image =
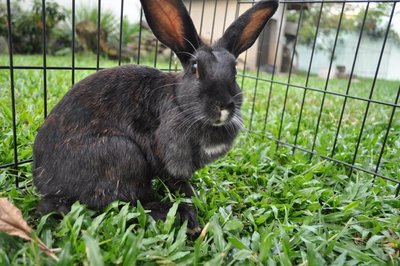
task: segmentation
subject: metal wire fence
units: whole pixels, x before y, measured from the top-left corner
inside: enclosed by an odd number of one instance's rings
[[[393,22],[398,6],[397,1],[368,1],[354,0],[300,1],[282,0],[274,22],[270,22],[260,39],[255,46],[255,57],[250,51],[240,57],[242,71],[238,75],[239,84],[244,88],[247,100],[244,111],[247,123],[246,128],[252,134],[260,135],[264,141],[271,141],[277,150],[287,148],[292,150],[293,154],[299,154],[310,159],[317,157],[334,162],[339,167],[346,167],[350,176],[355,172],[371,175],[371,178],[381,178],[397,186],[397,195],[400,188],[400,175],[398,168],[400,153],[399,133],[400,129],[400,81],[385,82],[381,72],[382,63],[391,56],[386,54],[393,30]],[[100,44],[102,9],[102,0],[97,0],[97,46],[95,63],[91,66],[78,66],[76,56],[76,19],[77,7],[76,0],[71,0],[71,61],[61,66],[49,64],[46,34],[46,0],[42,0],[42,65],[26,65],[14,64],[13,31],[12,23],[7,23],[8,62],[0,66],[0,71],[8,71],[9,86],[5,88],[9,93],[9,104],[11,113],[12,142],[11,147],[13,151],[12,161],[0,161],[0,169],[12,169],[16,171],[23,165],[29,164],[32,160],[25,157],[21,158],[16,104],[18,87],[16,83],[15,72],[25,70],[36,70],[42,72],[42,82],[38,82],[37,89],[42,91],[43,102],[43,116],[46,117],[50,109],[48,105],[50,87],[48,87],[49,71],[70,71],[71,85],[78,81],[76,75],[79,71],[88,70],[96,71],[103,68]],[[243,1],[192,0],[185,1],[200,34],[210,42],[218,38],[218,28],[225,29],[231,20],[251,5],[254,1]],[[361,52],[368,41],[368,28],[374,14],[371,10],[380,5],[385,5],[381,33],[378,40],[377,56],[368,62],[369,68],[373,70],[369,78],[358,77],[357,70],[364,59]],[[349,9],[358,10],[357,25],[348,66],[349,71],[339,79],[331,78],[335,70],[335,60],[341,52],[345,31],[344,26]],[[323,26],[327,16],[333,9],[336,19],[329,29],[329,49],[325,49],[325,55],[328,59],[323,77],[319,76],[315,69],[321,54],[320,40],[327,37],[326,30]],[[114,65],[122,65],[124,11],[133,5],[129,0],[120,0],[118,55]],[[159,67],[159,51],[161,43],[155,42],[151,65],[167,71],[176,71],[176,60],[170,51],[168,58],[168,67]],[[143,27],[139,27],[134,63],[143,64],[142,59],[143,44],[142,33]],[[285,22],[290,18],[296,27],[291,36],[287,34]],[[7,21],[12,21],[12,0],[6,0]],[[307,28],[310,35],[305,46],[303,32]],[[306,21],[310,19],[310,9],[314,10],[312,24],[307,26]],[[142,12],[140,10],[140,25],[144,25]],[[299,53],[302,57],[303,67],[299,67]],[[20,184],[17,174],[16,187]],[[283,59],[284,47],[287,57]],[[284,63],[287,70],[282,71]]]

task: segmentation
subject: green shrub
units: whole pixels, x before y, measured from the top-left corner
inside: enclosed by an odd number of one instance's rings
[[[12,29],[13,51],[16,53],[28,54],[41,53],[43,52],[43,27],[44,29],[42,14],[42,4],[40,0],[35,0],[31,9],[28,11],[23,10],[19,1],[13,2],[11,9],[11,23]],[[58,3],[52,2],[47,2],[45,10],[46,18],[46,35],[47,43],[49,43],[52,38],[54,30],[58,23],[65,20],[65,11]],[[8,36],[8,28],[7,9],[5,3],[0,6],[0,34],[4,36]]]

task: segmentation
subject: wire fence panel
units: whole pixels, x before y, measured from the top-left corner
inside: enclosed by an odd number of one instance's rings
[[[348,168],[348,175],[362,173],[387,180],[400,189],[400,174],[398,170],[400,163],[400,75],[394,67],[400,59],[400,27],[396,25],[400,11],[397,1],[330,0],[322,1],[301,1],[281,0],[279,9],[267,26],[254,46],[238,58],[238,83],[242,86],[245,96],[243,111],[246,122],[245,131],[271,143],[278,153],[283,149],[289,149],[295,157],[300,154],[309,160],[317,158],[333,162],[339,167]],[[4,12],[7,21],[4,33],[7,44],[7,54],[1,57],[0,68],[1,73],[7,73],[7,86],[2,93],[8,100],[7,106],[2,105],[3,112],[8,119],[3,128],[3,140],[0,169],[18,173],[19,168],[32,162],[31,147],[37,129],[59,98],[53,96],[90,74],[105,68],[131,63],[156,67],[165,71],[178,71],[181,67],[173,53],[154,38],[147,26],[140,6],[134,1],[124,0],[116,1],[114,19],[109,15],[104,1],[95,0],[95,10],[92,17],[95,29],[91,44],[87,43],[85,48],[91,47],[90,60],[82,59],[83,36],[79,34],[82,20],[82,4],[78,1],[72,0],[67,8],[69,51],[57,59],[52,50],[51,34],[53,34],[47,11],[51,1],[41,0],[40,14],[41,62],[27,64],[18,52],[18,41],[12,38],[18,30],[14,22],[18,13],[7,0]],[[204,42],[211,43],[219,38],[232,21],[252,5],[255,1],[211,0],[186,0],[185,3]],[[33,97],[39,95],[34,106],[19,106],[19,97],[26,97],[20,91],[23,83],[17,82],[19,76],[30,76],[30,82],[35,83],[37,91],[31,92]],[[33,125],[27,125],[20,110],[25,108],[40,112],[43,117]],[[54,82],[54,72],[64,73],[65,80]],[[133,19],[126,15],[126,10],[137,9],[137,16]],[[17,173],[15,182],[17,187],[23,175]],[[61,83],[60,88],[53,88],[49,84]],[[135,27],[130,24],[132,20],[138,21]]]

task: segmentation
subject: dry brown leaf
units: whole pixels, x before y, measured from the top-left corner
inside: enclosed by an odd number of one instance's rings
[[[22,216],[21,211],[17,208],[5,198],[0,198],[0,231],[4,232],[10,235],[17,236],[26,240],[32,240],[31,235],[32,230]]]
[[[37,243],[42,251],[49,256],[58,261],[58,258],[51,249],[48,248],[41,240],[37,238],[33,239],[32,236],[32,230],[27,223],[23,217],[21,211],[11,203],[9,202],[7,198],[0,198],[0,232],[4,232],[10,235],[19,237],[23,239]]]

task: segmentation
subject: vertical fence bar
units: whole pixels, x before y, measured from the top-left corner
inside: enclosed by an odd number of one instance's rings
[[[216,18],[217,4],[217,0],[214,0],[214,10],[213,17],[212,26],[210,40],[210,44],[212,44],[214,35],[215,22]]]
[[[202,36],[203,24],[204,14],[205,6],[205,2],[207,1],[203,0],[201,15],[200,24],[199,35]]]
[[[42,0],[42,22],[43,26],[42,30],[43,44],[42,50],[43,48],[43,59],[42,57],[43,63],[43,87],[44,107],[44,118],[48,117],[47,116],[47,69],[46,71],[47,65],[46,55],[47,53],[47,39],[46,34],[47,36],[46,19],[46,1]]]
[[[319,112],[318,121],[317,119],[317,124],[314,137],[310,156],[312,157],[315,150],[316,143],[318,134],[319,132],[319,128],[321,120],[326,96],[326,92],[328,88],[329,83],[329,79],[332,68],[333,61],[336,49],[336,47],[340,30],[344,12],[345,4],[345,2],[343,2],[339,20],[337,28],[336,33],[335,39],[333,47],[328,71],[325,85],[324,89],[323,96]]]
[[[189,1],[189,5],[188,9],[189,15],[192,15],[192,4],[193,0],[191,0]]]
[[[75,83],[75,11],[75,0],[72,0],[72,61],[71,66],[72,70],[71,71],[71,82],[73,86]]]
[[[257,70],[256,75],[255,83],[252,100],[252,104],[250,118],[249,131],[252,131],[252,127],[253,123],[255,108],[255,103],[257,95],[259,81],[260,69],[261,60],[258,60]],[[259,46],[263,47],[264,39],[263,37],[261,40],[261,45]],[[257,53],[259,53],[258,51]],[[254,3],[253,4],[254,6]],[[247,54],[246,55],[247,57]],[[243,88],[243,85],[242,86]]]
[[[349,94],[353,76],[360,46],[363,34],[365,24],[369,8],[370,3],[368,1],[366,8],[363,18],[363,19],[359,36],[357,44],[354,58],[347,87],[346,92],[346,96],[343,103],[339,120],[333,146],[332,148],[331,157],[335,156],[335,151],[342,122],[344,115],[345,110],[347,105],[348,95]]]
[[[373,96],[376,83],[385,48],[389,33],[396,6],[396,2],[394,2],[393,5],[391,13],[386,30],[382,46],[375,73],[370,93],[363,119],[355,150],[352,162],[352,165],[354,165],[356,161],[358,152],[361,142],[362,137],[369,111],[371,103],[370,99],[371,100]],[[351,168],[349,172],[349,177],[352,173],[354,168]]]
[[[153,67],[156,68],[157,66],[158,58],[159,46],[159,42],[157,38],[155,40],[155,51],[153,63]],[[191,6],[191,0],[190,2],[190,8]]]
[[[298,26],[296,31],[296,35],[293,47],[292,56],[289,71],[287,85],[285,93],[283,108],[282,107],[281,121],[278,133],[278,139],[280,142],[281,138],[281,135],[284,121],[284,117],[286,109],[287,100],[288,96],[289,88],[291,80],[292,72],[293,68],[294,58],[296,50],[299,32],[301,25],[304,9],[304,5],[301,5],[301,9],[298,21]],[[276,151],[279,147],[279,142],[277,142],[276,149]]]
[[[244,82],[246,74],[247,57],[248,56],[247,51],[243,52],[245,53],[243,63],[243,69],[242,73],[241,88],[245,87],[244,86]]]
[[[121,65],[122,47],[123,29],[123,23],[124,5],[124,0],[121,0],[120,18],[120,22],[119,43],[118,63],[119,67]]]
[[[12,31],[12,24],[11,7],[10,0],[7,0],[7,19],[8,23],[7,27],[8,35],[8,45],[9,55],[10,77],[11,101],[12,117],[12,121],[13,143],[13,149],[14,163],[13,168],[16,172],[18,169],[18,162],[17,139],[16,119],[15,100],[15,94],[14,73],[13,54]],[[19,186],[19,179],[17,174],[15,177],[15,184],[18,189]]]
[[[192,0],[190,0],[189,3],[188,11],[191,16],[192,6]]]
[[[239,15],[240,7],[241,3],[240,0],[237,0],[236,3],[235,18],[236,19],[237,19]]]
[[[169,65],[168,69],[170,73],[172,70],[172,64],[174,57],[174,53],[171,49],[170,52],[169,61]],[[142,26],[142,21],[140,22],[141,24]]]
[[[174,54],[172,50],[170,52],[169,69],[170,73],[172,70],[172,63],[174,56]]]
[[[138,66],[140,64],[141,50],[141,45],[142,33],[143,17],[143,8],[141,8],[140,11],[140,25],[139,29],[138,44],[137,62]]]
[[[385,148],[390,131],[393,121],[396,111],[397,106],[393,106],[393,108],[390,117],[387,127],[387,128],[379,155],[378,159],[376,164],[375,173],[378,173],[385,149]],[[400,93],[400,85],[397,92],[396,100],[395,98],[394,104],[396,105],[399,103]],[[374,175],[374,183],[376,179],[376,175]]]
[[[243,67],[242,74],[241,86],[239,87],[243,88],[244,86],[244,81],[246,73],[247,56],[247,51],[245,51]],[[237,19],[239,17],[241,1],[239,0],[237,0],[236,3],[235,19]]]
[[[393,5],[385,34],[368,100],[363,119],[357,141],[352,163],[342,162],[350,168],[350,176],[354,169],[360,169],[372,175],[374,179],[383,175],[377,172],[382,171],[381,164],[386,152],[386,146],[391,132],[391,128],[395,121],[395,114],[399,110],[400,90],[399,86],[394,104],[381,102],[392,107],[387,125],[384,134],[376,163],[373,167],[375,171],[374,173],[366,167],[359,167],[355,165],[366,125],[371,103],[382,103],[372,100],[378,78],[380,68],[396,7],[397,1],[390,1]],[[8,33],[9,61],[10,92],[12,115],[13,149],[14,154],[13,163],[7,166],[17,172],[20,163],[24,163],[18,160],[17,116],[16,109],[15,69],[26,69],[14,64],[13,43],[12,33],[13,29],[11,21],[12,17],[11,10],[11,0],[7,0],[7,29]],[[349,94],[361,43],[371,1],[363,1],[367,4],[363,18],[346,91],[343,103],[330,156],[325,157],[334,159],[345,110],[351,97]],[[42,53],[43,67],[33,68],[43,70],[43,80],[44,118],[48,113],[47,97],[48,99],[47,81],[48,71],[53,68],[47,64],[48,32],[46,21],[46,0],[41,0],[42,6],[42,41],[43,49]],[[323,94],[319,115],[311,151],[303,149],[312,155],[319,154],[315,150],[326,95],[328,94],[329,78],[331,72],[339,34],[342,30],[342,22],[346,1],[334,1],[340,3],[342,7],[336,33],[335,41],[333,46],[327,79],[325,83],[324,91],[320,90]],[[292,147],[294,152],[297,146],[301,122],[303,114],[308,86],[322,14],[324,1],[318,1],[321,5],[306,79],[299,117],[297,123],[294,145],[287,144]],[[271,102],[272,90],[276,73],[276,65],[283,23],[280,23],[274,63],[265,113],[263,133],[265,137],[265,134]],[[289,88],[291,84],[295,49],[293,51],[281,117],[281,122],[278,135],[276,148],[285,141],[280,141],[286,110]],[[100,70],[101,34],[101,0],[98,0],[97,21],[97,55],[96,69]],[[75,84],[75,0],[72,0],[72,84]],[[122,49],[124,0],[121,0],[118,66],[122,64]],[[251,109],[250,130],[251,132],[255,109],[254,102],[257,95],[258,86],[260,75],[260,62],[259,60],[255,80],[255,86],[253,96],[253,104]],[[214,14],[212,25],[210,42],[214,40],[216,18],[218,6],[218,1],[214,0]],[[304,15],[304,8],[302,4],[294,46],[296,48],[300,26]],[[138,44],[137,63],[140,64],[141,58],[141,48],[142,28],[140,27]],[[204,30],[204,25],[206,1],[203,0],[200,33]],[[228,14],[229,0],[226,1],[223,29],[225,30]],[[255,3],[250,1],[246,2],[238,0],[236,8],[236,18],[238,17],[241,3]],[[158,42],[157,40],[154,66],[157,67]],[[16,187],[19,187],[21,176],[16,175],[15,180]],[[242,88],[245,80],[246,67],[243,68]],[[283,3],[282,20],[283,20],[287,1]],[[397,181],[396,198],[400,191],[400,183]],[[247,52],[244,56],[244,66],[247,62]],[[141,8],[140,20],[142,23],[143,15]],[[192,0],[190,0],[189,11],[192,6]],[[392,182],[396,180],[387,179]],[[259,43],[263,44],[264,39]],[[295,3],[304,3],[299,1]]]
[[[229,4],[229,0],[226,0],[225,11],[223,23],[223,32],[225,31],[226,27],[227,17]]]
[[[315,34],[313,42],[312,50],[309,64],[307,72],[307,74],[304,91],[303,93],[300,111],[295,135],[294,146],[292,150],[292,155],[293,153],[294,155],[297,144],[299,131],[300,131],[300,127],[303,114],[304,106],[307,93],[307,89],[309,84],[309,81],[313,60],[315,53],[317,39],[321,20],[324,3],[322,2],[320,5],[320,9],[317,22]]]
[[[159,42],[157,39],[155,42],[156,47],[155,48],[155,53],[154,57],[153,66],[155,69],[157,66],[158,56]]]
[[[257,95],[259,81],[260,69],[261,60],[259,60],[258,63],[256,74],[255,84],[254,89],[252,100],[252,104],[250,118],[249,131],[252,131],[252,127],[253,123],[255,108],[255,103]],[[262,38],[261,43],[261,47],[263,47],[264,39],[265,38]]]
[[[96,70],[98,71],[100,67],[100,50],[101,46],[100,42],[101,36],[101,0],[98,0],[97,25],[97,45]]]
[[[263,132],[263,136],[265,137],[266,126],[267,124],[272,94],[272,90],[276,71],[276,66],[281,37],[283,25],[283,20],[285,13],[286,7],[286,3],[284,3],[282,11],[281,20],[281,22],[279,28],[277,39],[276,50],[275,48],[274,66],[272,72],[270,86],[268,96],[267,104],[265,112],[264,120],[264,124],[262,132]]]

